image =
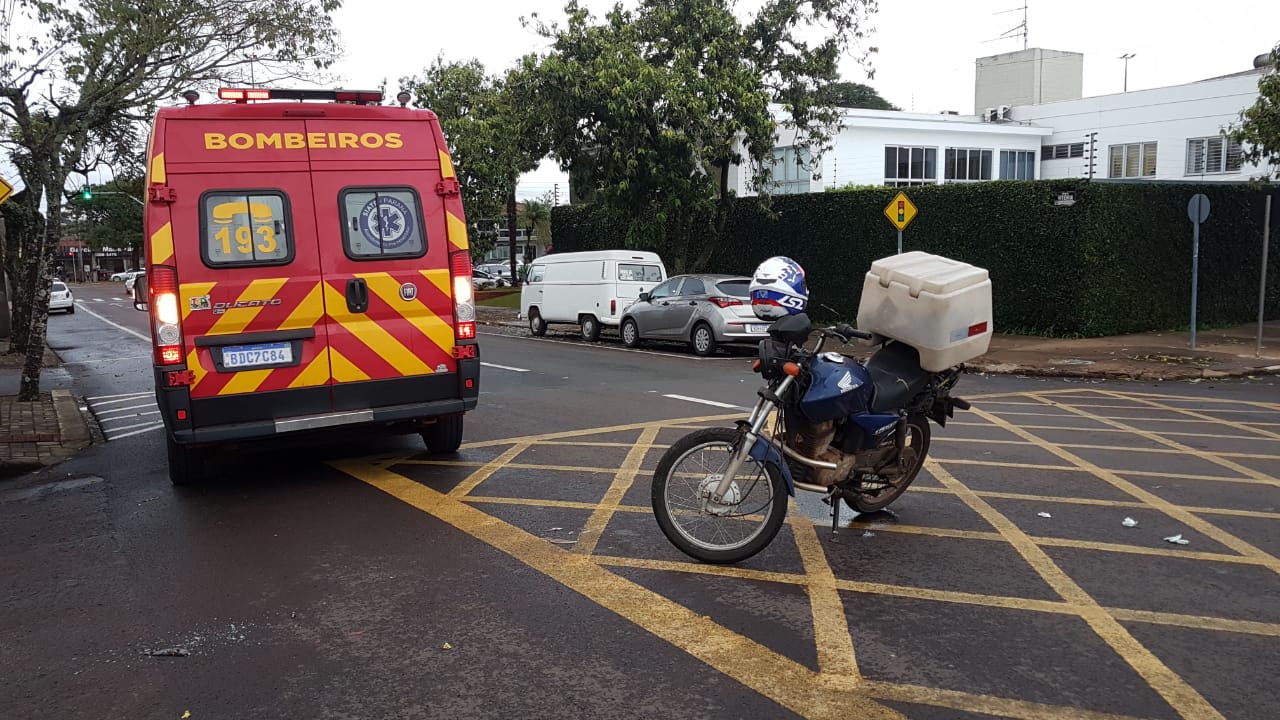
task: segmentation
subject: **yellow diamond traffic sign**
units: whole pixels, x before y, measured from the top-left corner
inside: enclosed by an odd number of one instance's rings
[[[0,178],[0,204],[2,204],[10,197],[14,190],[13,186],[1,177]]]
[[[917,214],[918,210],[903,192],[899,192],[884,210],[884,214],[895,227],[900,231],[904,230]]]

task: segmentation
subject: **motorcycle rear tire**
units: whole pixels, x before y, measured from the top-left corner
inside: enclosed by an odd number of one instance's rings
[[[730,428],[709,428],[690,433],[673,444],[663,455],[655,472],[651,490],[654,515],[663,533],[674,546],[690,557],[711,564],[731,564],[747,559],[767,547],[777,534],[784,522],[789,494],[780,470],[774,465],[762,464],[771,489],[772,496],[768,507],[763,509],[767,514],[760,531],[736,547],[718,549],[700,544],[679,531],[666,501],[667,487],[676,464],[702,446],[727,446],[734,449],[743,439],[742,431]]]
[[[930,446],[931,431],[927,418],[922,415],[913,415],[907,419],[907,434],[915,432],[920,436],[918,451],[913,465],[893,485],[893,489],[872,499],[865,495],[854,491],[848,491],[844,496],[847,505],[858,512],[869,513],[884,509],[898,499],[909,487],[922,468]],[[916,447],[914,437],[912,446]]]

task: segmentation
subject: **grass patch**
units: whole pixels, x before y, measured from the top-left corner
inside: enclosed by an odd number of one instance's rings
[[[498,307],[515,309],[519,309],[520,295],[520,289],[514,289],[475,291],[476,305],[488,307]]]

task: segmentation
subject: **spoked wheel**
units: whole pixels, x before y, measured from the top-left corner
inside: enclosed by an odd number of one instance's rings
[[[878,511],[893,503],[911,484],[922,468],[930,446],[931,433],[927,419],[923,416],[916,415],[908,418],[907,425],[906,445],[902,451],[906,462],[903,474],[893,477],[864,476],[864,481],[852,483],[844,496],[846,503],[857,512],[868,513]]]
[[[656,519],[667,538],[684,553],[703,562],[719,564],[732,563],[747,559],[766,547],[779,531],[785,517],[787,498],[785,482],[776,468],[748,458],[736,474],[721,504],[711,503],[711,497],[742,438],[738,429],[714,428],[693,432],[672,445],[663,456],[655,473],[652,488],[652,504]]]

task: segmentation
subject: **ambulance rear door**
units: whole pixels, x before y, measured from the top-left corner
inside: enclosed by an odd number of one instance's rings
[[[191,419],[195,428],[264,421],[331,412],[330,364],[320,255],[306,148],[288,147],[288,137],[302,137],[304,120],[252,120],[170,119],[167,123],[168,183],[177,193],[171,211],[187,368],[193,371]]]
[[[335,119],[307,120],[308,134],[334,140],[328,148],[311,147],[313,192],[328,326],[335,412],[459,399],[460,393],[454,350],[454,305],[451,292],[450,249],[444,201],[435,191],[441,180],[440,159],[428,121],[368,121]]]

